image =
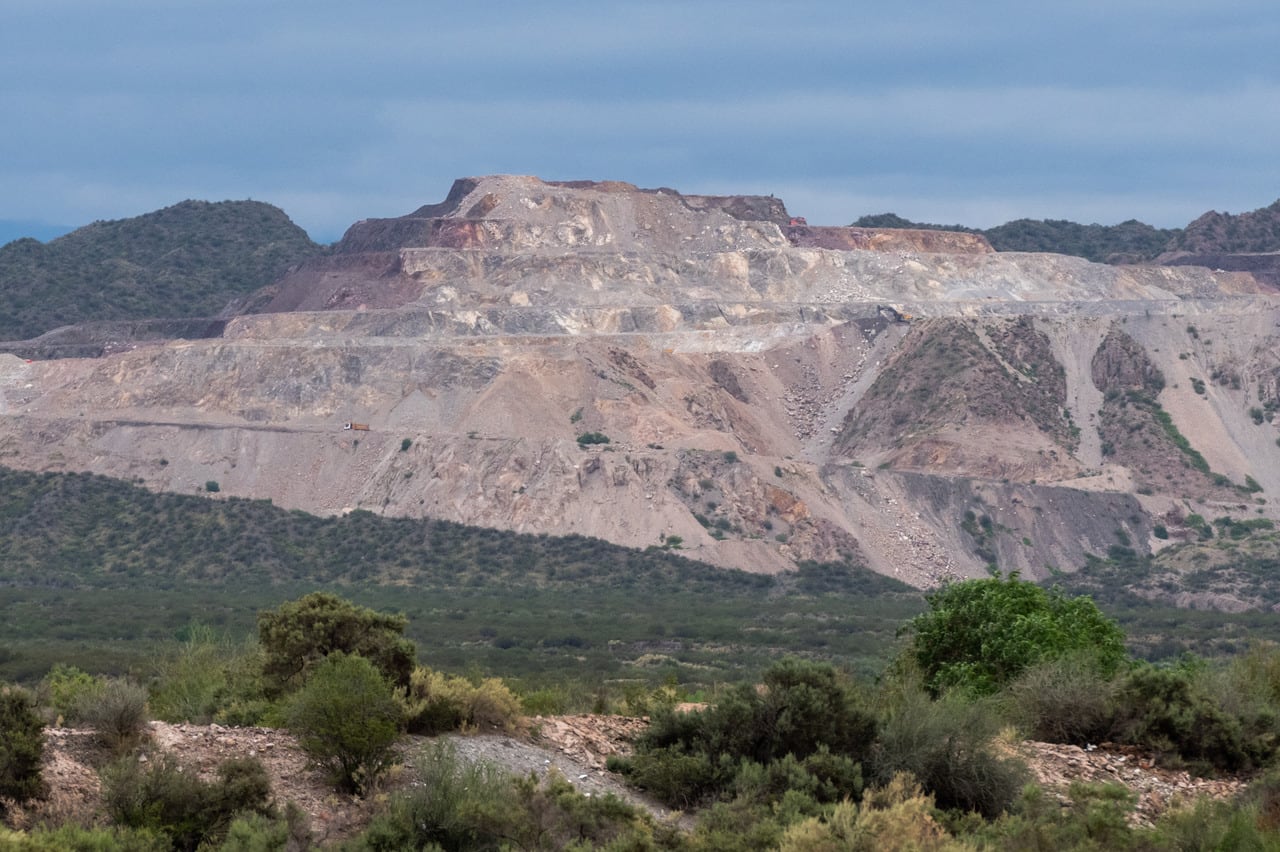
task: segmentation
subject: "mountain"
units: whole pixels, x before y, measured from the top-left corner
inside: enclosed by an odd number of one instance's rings
[[[1208,518],[1279,520],[1280,456],[1273,416],[1280,407],[1280,301],[1252,275],[1188,266],[1106,265],[1060,254],[995,251],[983,234],[875,227],[823,228],[793,224],[781,200],[751,196],[698,196],[613,182],[549,182],[530,177],[492,176],[459,180],[444,200],[400,217],[357,222],[331,251],[310,256],[243,304],[251,307],[185,339],[106,347],[101,357],[38,361],[0,354],[0,464],[39,471],[88,471],[141,482],[151,490],[271,500],[276,506],[332,516],[362,510],[391,517],[432,518],[523,532],[593,536],[631,547],[663,546],[716,565],[779,573],[806,561],[859,564],[920,587],[1000,569],[1044,579],[1113,558],[1145,558],[1182,546]],[[1218,588],[1199,598],[1187,579],[1182,605],[1266,607],[1277,601]]]
[[[137,218],[95,223],[44,244],[28,237],[0,246],[0,340],[23,340],[64,325],[82,322],[154,318],[213,317],[234,301],[270,283],[293,265],[321,250],[276,207],[252,201],[214,203],[187,201]]]

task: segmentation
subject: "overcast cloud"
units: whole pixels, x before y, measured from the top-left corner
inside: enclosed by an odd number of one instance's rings
[[[334,240],[357,218],[398,215],[442,198],[455,177],[501,172],[561,179],[613,179],[692,192],[772,192],[813,223],[844,224],[863,214],[890,211],[918,220],[988,226],[1021,216],[1112,223],[1134,216],[1159,226],[1179,226],[1208,209],[1248,211],[1280,198],[1280,62],[1280,7],[1272,0],[1076,0],[1072,3],[980,2],[614,2],[610,0],[484,3],[216,0],[0,0],[0,219],[71,225],[135,215],[186,199],[254,198],[277,204],[318,240]]]

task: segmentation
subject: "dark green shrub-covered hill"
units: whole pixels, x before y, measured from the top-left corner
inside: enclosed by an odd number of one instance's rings
[[[219,202],[188,201],[131,219],[96,222],[50,242],[24,238],[0,247],[0,341],[29,339],[57,327],[85,321],[214,316],[233,300],[271,283],[289,267],[322,250],[277,207],[254,201]]]

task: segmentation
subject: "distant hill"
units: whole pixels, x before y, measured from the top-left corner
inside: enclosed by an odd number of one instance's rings
[[[1179,232],[1169,246],[1169,250],[1197,254],[1280,252],[1280,199],[1270,206],[1250,212],[1234,215],[1212,211],[1205,213]]]
[[[943,225],[914,222],[892,213],[863,216],[851,224],[859,227],[930,229],[983,234],[997,251],[1049,252],[1078,256],[1097,262],[1130,263],[1172,259],[1161,255],[1180,255],[1182,263],[1196,260],[1185,255],[1204,256],[1206,265],[1235,269],[1254,269],[1222,258],[1229,255],[1280,252],[1280,199],[1268,207],[1240,214],[1207,212],[1182,229],[1159,229],[1133,219],[1115,225],[1081,224],[1069,221],[1019,219],[986,230],[957,225]]]
[[[1083,257],[1095,262],[1117,263],[1150,261],[1161,254],[1182,232],[1178,229],[1158,229],[1136,220],[1129,220],[1113,226],[1085,225],[1065,220],[1041,220],[1019,219],[986,230],[957,225],[943,225],[913,222],[891,213],[862,216],[852,224],[859,227],[906,228],[957,231],[984,235],[996,251],[1049,252]]]
[[[271,283],[291,266],[323,250],[278,208],[254,201],[220,202],[187,201],[132,219],[98,222],[46,243],[24,238],[0,247],[0,340],[25,340],[57,327],[85,321],[214,316],[233,300]]]

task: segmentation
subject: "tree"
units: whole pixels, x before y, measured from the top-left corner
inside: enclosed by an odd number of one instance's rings
[[[370,661],[362,657],[335,653],[315,667],[306,685],[298,692],[287,709],[287,726],[297,736],[300,746],[316,763],[329,772],[335,784],[343,791],[361,793],[396,759],[392,746],[400,730],[401,709],[390,686]]]
[[[259,640],[265,652],[264,673],[279,690],[286,690],[306,681],[310,669],[329,655],[338,652],[357,655],[368,659],[390,682],[399,687],[408,687],[417,654],[414,644],[402,635],[408,620],[402,615],[384,614],[352,603],[330,593],[313,593],[274,609],[261,612],[258,617]]]
[[[1031,665],[1078,654],[1087,659],[1105,676],[1113,675],[1125,657],[1124,635],[1115,622],[1103,615],[1089,597],[1066,598],[1057,588],[1049,592],[1032,583],[1020,580],[1015,572],[1004,578],[971,580],[950,584],[928,596],[929,610],[908,623],[913,636],[909,651],[924,675],[926,686],[935,695],[955,686],[980,696],[995,693]]]

